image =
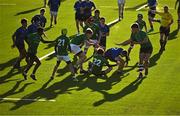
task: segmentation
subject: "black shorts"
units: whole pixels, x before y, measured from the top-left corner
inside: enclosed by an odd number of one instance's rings
[[[36,54],[33,54],[28,52],[27,54],[27,58],[34,59],[37,57]]]
[[[141,47],[140,49],[140,53],[147,53],[152,54],[153,50],[153,48],[152,47],[148,47],[144,48]]]
[[[15,44],[18,50],[21,51],[23,49],[25,49],[25,45],[23,44],[16,44],[18,43]]]
[[[106,37],[101,37],[99,45],[105,47],[106,47]]]
[[[75,19],[79,21],[84,21],[84,15],[76,12],[75,15]]]
[[[148,13],[149,18],[154,18],[155,17],[155,13],[150,10],[156,10],[156,6],[154,7],[150,7]]]
[[[161,34],[165,34],[165,36],[169,36],[170,28],[167,29],[166,27],[160,26],[160,32]]]
[[[88,14],[84,13],[83,18],[84,22],[85,21],[90,18],[88,17],[91,17],[91,14]]]

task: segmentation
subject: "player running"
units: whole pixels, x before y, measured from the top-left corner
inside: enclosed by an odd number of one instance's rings
[[[108,49],[105,53],[105,58],[108,59],[113,62],[116,62],[118,66],[118,70],[116,71],[120,74],[123,74],[123,69],[126,63],[127,65],[128,63],[128,56],[127,51],[121,48],[112,48]],[[125,61],[123,58],[124,56],[126,59]]]
[[[55,72],[57,71],[59,64],[60,66],[61,61],[65,61],[67,64],[72,75],[72,77],[74,81],[78,81],[75,76],[75,73],[72,62],[71,61],[69,56],[68,55],[68,51],[70,47],[70,39],[66,36],[67,34],[67,29],[62,29],[61,32],[62,36],[61,34],[56,40],[56,44],[55,49],[57,57],[57,62],[55,66],[52,74],[51,79],[54,79]]]
[[[180,0],[176,0],[175,7],[176,10],[178,4],[177,15],[178,13],[178,28],[177,28],[179,31],[180,27]]]
[[[144,31],[140,31],[139,29],[139,25],[136,23],[134,23],[131,27],[131,31],[132,31],[130,39],[127,40],[119,44],[116,45],[122,45],[124,46],[132,43],[133,44],[140,44],[140,48],[139,61],[139,76],[137,77],[142,78],[143,76],[143,74],[142,73],[145,68],[145,75],[148,75],[148,66],[150,57],[152,53],[153,49],[152,45],[147,35]]]
[[[99,25],[101,37],[99,45],[103,47],[104,51],[106,48],[106,41],[108,35],[109,37],[109,31],[110,33],[109,26],[105,24],[105,18],[103,17],[101,18],[100,19],[100,25]]]
[[[169,10],[168,6],[164,6],[164,12],[157,12],[157,11],[155,12],[161,16],[161,20],[160,33],[160,47],[161,45],[160,52],[161,52],[165,50],[165,47],[169,36],[170,28],[170,27],[173,23],[173,18],[171,14],[168,10]]]
[[[106,59],[105,60],[104,53],[104,49],[102,48],[98,48],[97,51],[93,56],[93,62],[89,62],[88,73],[93,74],[96,76],[103,76],[110,72],[112,69],[112,67]],[[107,69],[102,71],[102,70],[104,66],[105,66],[109,67]]]
[[[78,33],[79,35],[80,33],[79,24],[83,29],[83,23],[84,19],[83,14],[84,16],[84,5],[82,0],[79,0],[75,2],[74,6],[75,12],[76,10],[75,14],[76,26]]]
[[[47,21],[44,15],[45,13],[45,9],[43,7],[40,11],[40,14],[39,15],[35,15],[32,19],[31,22],[34,22],[34,18],[37,17],[38,17],[40,22],[40,26],[44,28],[47,22]]]
[[[51,19],[50,18],[51,23],[50,21],[50,27],[52,27],[52,23],[54,19],[54,24],[56,25],[57,24],[57,20],[58,10],[60,6],[60,2],[62,1],[58,0],[49,0],[48,3],[48,5],[50,9]]]
[[[137,21],[134,21],[139,25],[139,29],[142,31],[144,27],[146,34],[147,32],[147,28],[146,23],[143,19],[143,15],[142,14],[138,14],[137,17]],[[128,49],[128,56],[130,56],[130,53],[134,46],[133,44],[130,44],[130,47]]]
[[[123,19],[124,17],[124,12],[125,0],[118,0],[118,4],[119,16],[119,21]]]
[[[148,18],[150,26],[150,30],[147,32],[151,32],[154,31],[153,22],[160,22],[160,20],[155,19],[155,15],[157,3],[157,0],[147,0],[149,9],[148,14]]]
[[[21,60],[25,58],[26,56],[26,51],[24,41],[26,36],[27,30],[27,20],[23,18],[22,20],[21,18],[21,24],[22,26],[16,30],[12,36],[13,44],[11,47],[13,47],[11,48],[17,47],[17,48],[19,52],[19,56],[16,61],[13,67],[14,68],[18,68],[18,69],[20,68],[20,64]]]
[[[75,65],[74,66],[74,67],[77,73],[77,71],[80,67],[80,73],[83,73],[84,71],[82,68],[82,64],[83,64],[86,58],[86,57],[85,53],[81,50],[81,48],[85,43],[89,45],[94,44],[91,42],[90,41],[91,36],[92,38],[93,32],[89,27],[85,32],[85,34],[83,34],[77,35],[71,38],[70,47],[71,47],[71,51],[74,55],[79,57],[79,58]]]
[[[28,35],[27,34],[27,38],[26,40],[28,44],[28,50],[27,54],[28,60],[30,62],[28,62],[26,67],[24,71],[23,72],[24,79],[27,80],[27,74],[29,70],[33,65],[34,62],[36,62],[35,66],[31,75],[29,76],[34,80],[36,80],[35,74],[37,70],[41,64],[40,60],[39,59],[36,54],[37,54],[37,50],[40,42],[47,43],[53,42],[51,41],[46,41],[41,37],[43,33],[44,29],[40,27],[38,28],[36,33],[32,33]]]

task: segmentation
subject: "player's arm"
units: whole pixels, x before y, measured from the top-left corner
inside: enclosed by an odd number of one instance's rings
[[[130,39],[127,40],[121,43],[115,45],[125,46],[131,43],[133,41]]]
[[[172,16],[171,17],[171,21],[168,26],[167,28],[169,28],[173,23],[174,22]]]
[[[94,11],[96,8],[95,4],[92,2],[92,7],[91,11]]]
[[[15,46],[16,35],[16,31],[12,36],[13,45],[12,43],[11,47],[14,48]]]
[[[148,42],[148,38],[146,36],[142,41],[138,42],[134,41],[131,42],[134,44],[143,44]]]
[[[144,24],[145,31],[147,34],[148,31],[147,30],[146,21]]]
[[[110,32],[109,26],[107,26],[107,30],[108,28],[106,35],[107,36],[109,36]]]
[[[54,41],[49,41],[45,40],[41,37],[41,39],[40,39],[42,43],[52,43],[56,41],[52,40]]]

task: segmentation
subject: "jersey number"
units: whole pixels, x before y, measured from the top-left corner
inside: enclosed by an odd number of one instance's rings
[[[93,64],[99,67],[100,67],[101,62],[102,61],[95,58],[94,59]]]
[[[59,46],[64,46],[65,40],[63,39],[64,40],[60,39],[58,45]]]

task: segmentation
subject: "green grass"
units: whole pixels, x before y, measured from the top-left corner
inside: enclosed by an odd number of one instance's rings
[[[22,81],[23,79],[21,73],[15,70],[12,70],[12,65],[18,55],[17,49],[11,49],[10,47],[12,43],[11,36],[14,31],[20,26],[19,22],[21,18],[26,17],[30,21],[31,17],[38,13],[40,7],[44,4],[38,0],[29,1],[31,0],[14,0],[8,1],[4,0],[0,0],[0,4],[5,3],[17,4],[14,6],[4,6],[0,5],[0,83],[0,98],[7,98],[38,99],[55,99],[55,102],[12,101],[4,100],[0,100],[0,115],[37,115],[44,114],[42,115],[58,114],[71,115],[75,114],[88,115],[116,115],[123,114],[133,115],[131,114],[140,115],[167,115],[169,114],[180,115],[180,85],[179,87],[180,79],[180,57],[179,34],[177,35],[173,32],[178,27],[176,22],[177,18],[176,10],[174,10],[174,6],[175,0],[159,0],[159,6],[167,5],[171,8],[170,11],[173,15],[174,23],[171,28],[171,37],[168,42],[166,51],[162,54],[158,54],[159,46],[159,33],[150,35],[149,36],[154,48],[151,60],[149,75],[141,81],[137,81],[137,68],[135,65],[138,60],[138,56],[139,46],[136,46],[131,54],[131,60],[129,63],[130,67],[125,68],[127,73],[121,77],[114,73],[116,68],[109,74],[107,79],[98,78],[98,79],[92,76],[87,76],[79,75],[78,78],[83,81],[79,83],[72,82],[69,71],[67,72],[66,64],[62,63],[56,75],[56,78],[52,81],[49,80],[53,68],[56,62],[56,57],[50,57],[42,60],[42,64],[37,73],[37,77],[38,81],[34,82],[29,77],[27,81]],[[136,19],[137,13],[134,8],[140,4],[144,3],[147,0],[126,0],[126,8],[124,20],[111,27],[111,31],[107,41],[107,48],[114,47],[116,43],[121,42],[129,38],[130,34],[130,26]],[[73,8],[74,0],[64,0],[61,5],[58,20],[58,25],[46,32],[49,40],[54,40],[60,33],[60,29],[65,27],[68,28],[68,35],[72,35],[76,33]],[[118,12],[116,0],[113,1],[109,0],[94,0],[97,6],[97,8],[101,10],[101,16],[106,17],[106,21],[108,22],[112,21],[118,17]],[[46,44],[41,44],[38,50],[38,56],[40,57],[52,51],[53,50],[53,46]],[[147,10],[139,11],[144,14],[144,18],[147,22]],[[49,9],[47,8],[46,16],[48,20],[47,26],[49,26]],[[155,29],[155,33],[159,31],[159,24],[155,23]],[[88,51],[88,56],[90,56],[92,49]],[[23,60],[22,65],[27,64]],[[28,71],[30,75],[32,70]],[[158,14],[156,18],[160,18]]]

